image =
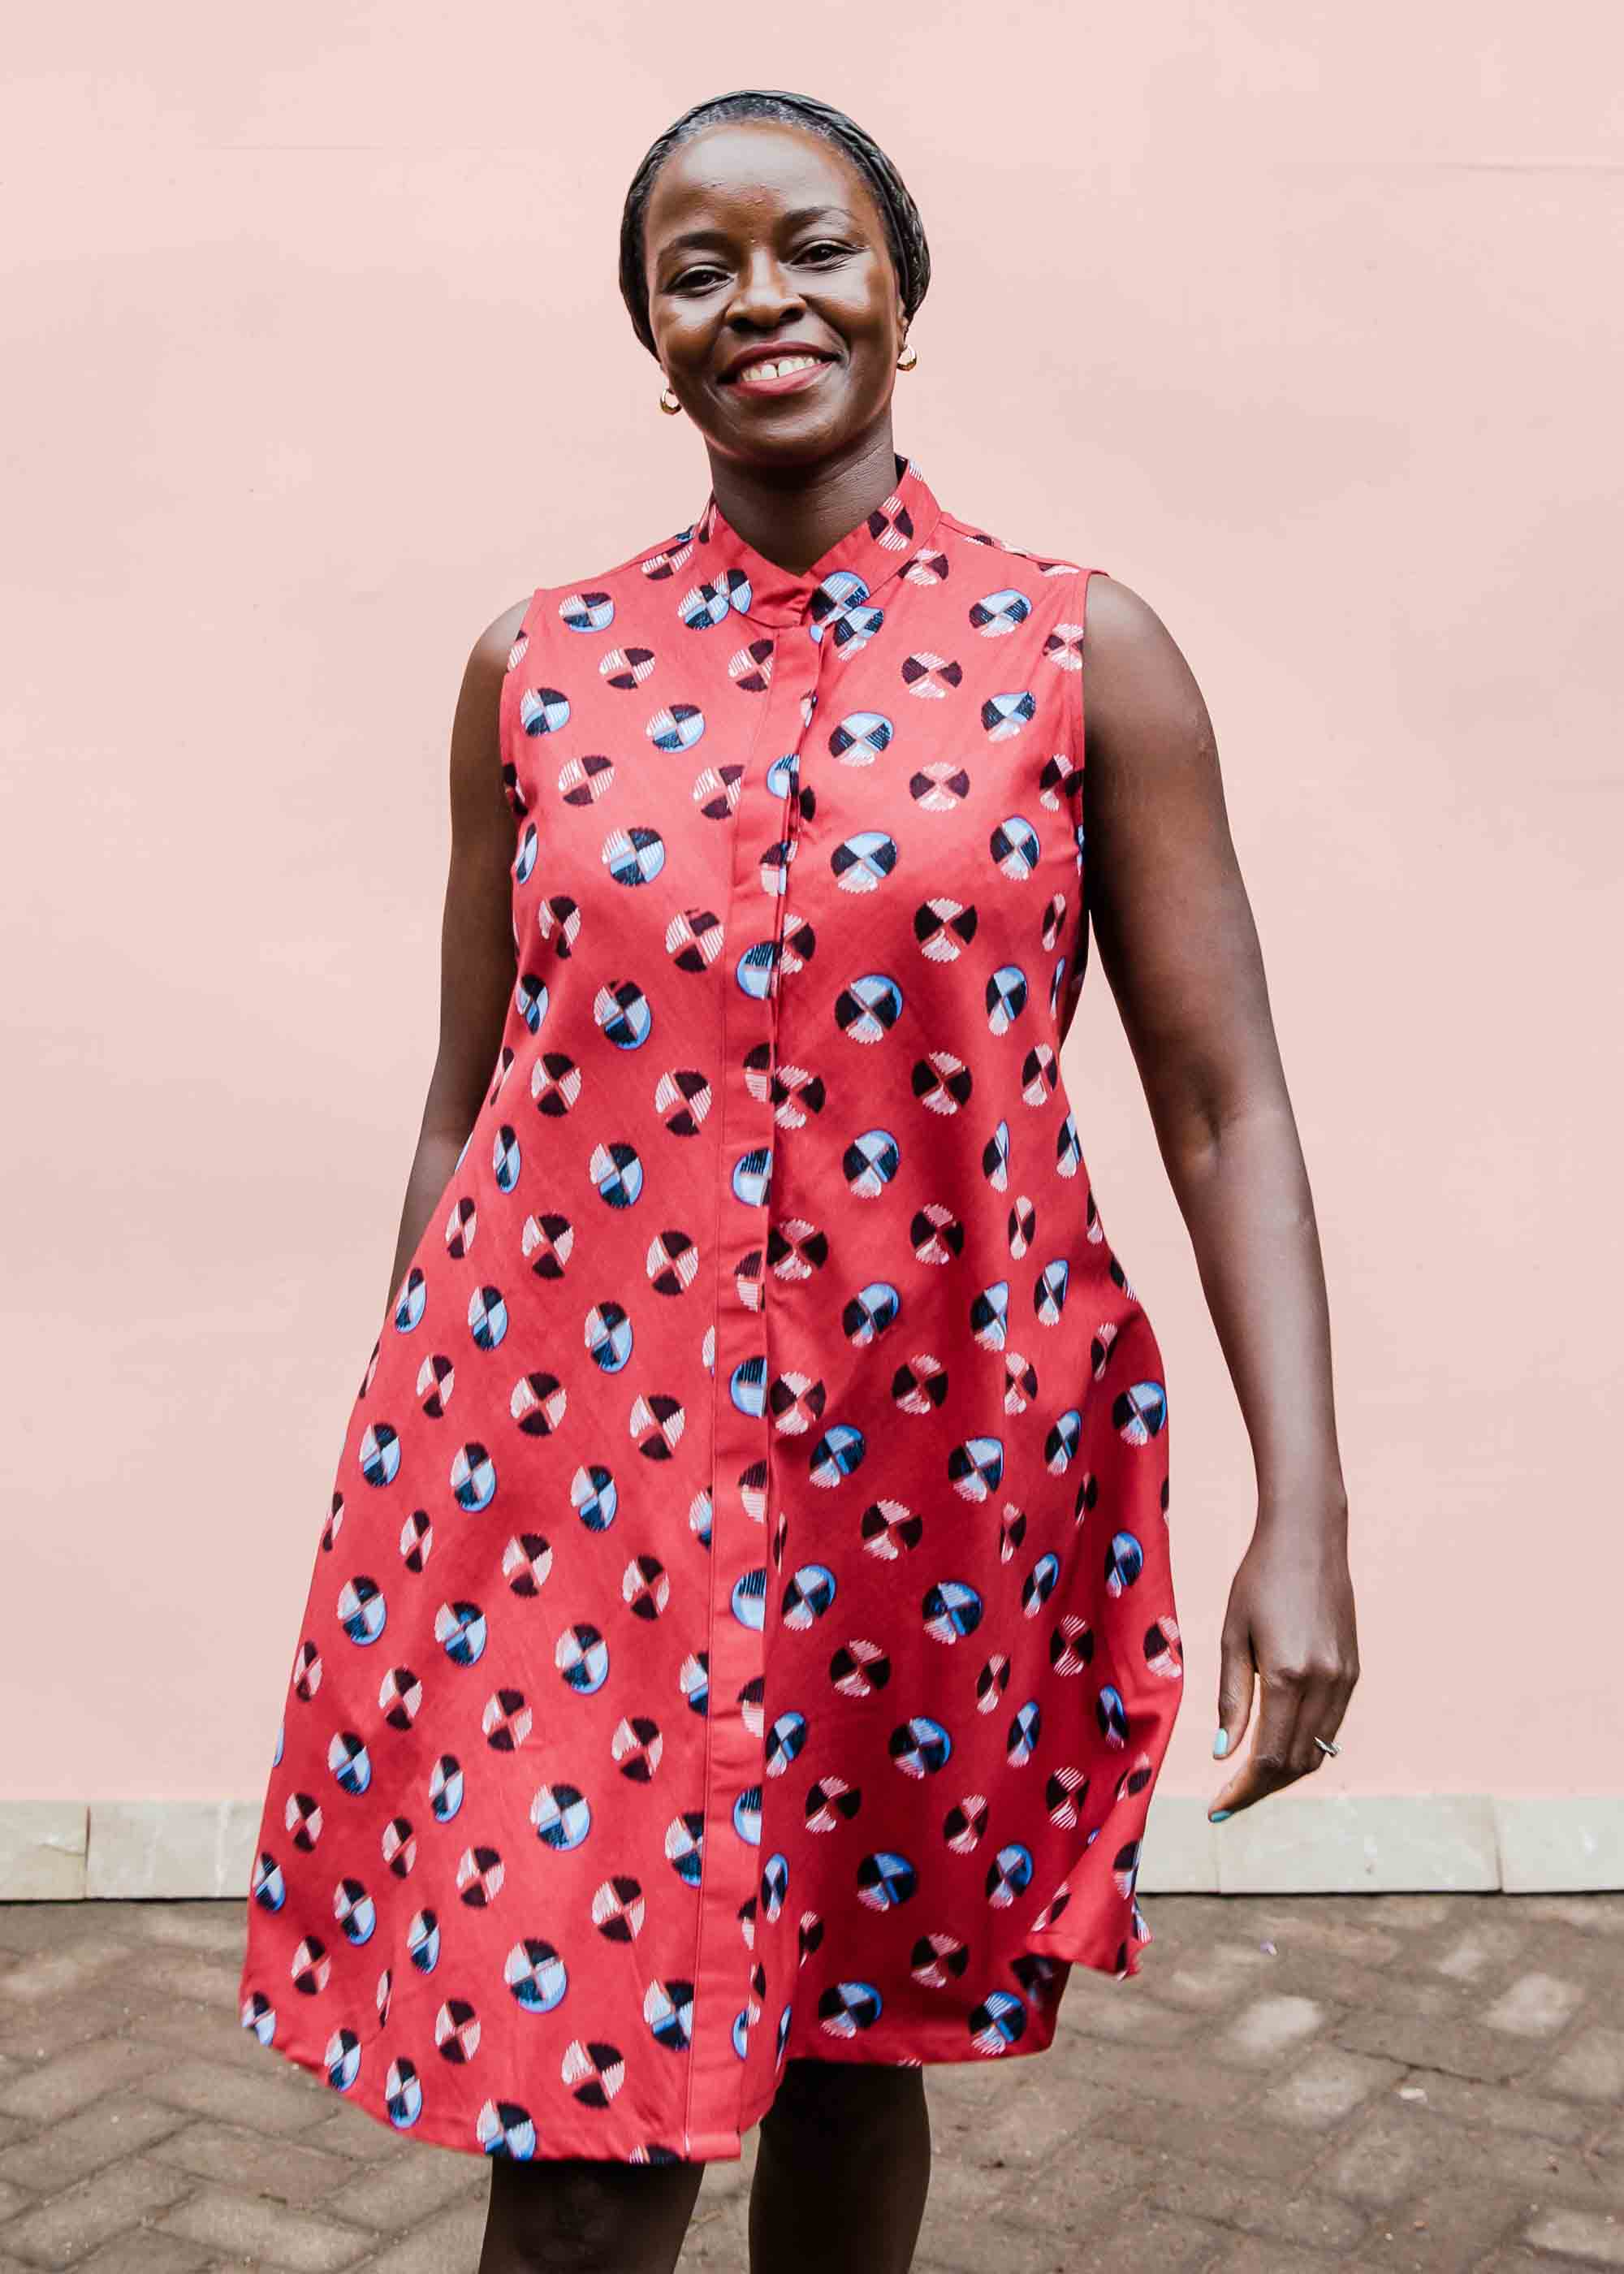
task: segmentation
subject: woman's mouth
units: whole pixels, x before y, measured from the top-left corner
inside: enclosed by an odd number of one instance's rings
[[[833,358],[810,356],[796,352],[772,358],[758,358],[724,382],[730,387],[752,395],[775,395],[798,390],[814,383],[821,373],[832,365]]]

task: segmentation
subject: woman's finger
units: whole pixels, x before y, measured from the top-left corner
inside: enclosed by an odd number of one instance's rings
[[[1357,1674],[1340,1675],[1328,1683],[1326,1700],[1320,1717],[1312,1725],[1315,1734],[1328,1741],[1335,1741],[1344,1719],[1357,1677]]]
[[[1225,1628],[1221,1645],[1221,1664],[1218,1698],[1218,1726],[1213,1746],[1214,1758],[1232,1758],[1238,1752],[1251,1713],[1255,1671],[1248,1637],[1243,1630]]]
[[[1298,1707],[1298,1692],[1289,1683],[1271,1683],[1267,1677],[1259,1677],[1259,1708],[1252,1751],[1209,1812],[1209,1821],[1220,1822],[1293,1780],[1288,1763]]]
[[[1331,1736],[1334,1725],[1335,1677],[1328,1675],[1312,1676],[1300,1691],[1297,1713],[1287,1758],[1293,1777],[1316,1773],[1328,1758],[1316,1740]]]

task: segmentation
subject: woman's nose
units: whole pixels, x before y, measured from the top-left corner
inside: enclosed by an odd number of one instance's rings
[[[748,316],[751,321],[760,324],[801,305],[800,297],[780,261],[770,252],[751,260],[741,275],[729,312]]]

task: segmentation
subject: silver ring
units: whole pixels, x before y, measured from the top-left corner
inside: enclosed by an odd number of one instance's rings
[[[1325,1754],[1335,1758],[1340,1754],[1341,1748],[1335,1742],[1327,1740],[1317,1736],[1312,1740]]]

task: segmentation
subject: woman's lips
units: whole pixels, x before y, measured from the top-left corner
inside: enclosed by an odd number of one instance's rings
[[[740,376],[725,381],[730,388],[753,395],[776,395],[797,390],[816,381],[824,371],[832,366],[833,358],[819,358],[808,366],[781,376],[763,377],[756,375],[759,367],[748,367]]]

